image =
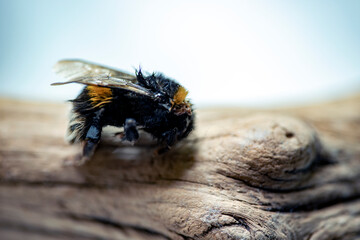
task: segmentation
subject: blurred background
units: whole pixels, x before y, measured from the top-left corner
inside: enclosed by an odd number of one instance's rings
[[[61,102],[75,97],[82,87],[75,84],[52,88],[49,84],[59,80],[51,70],[57,60],[68,58],[79,58],[115,67],[132,73],[140,65],[146,72],[158,71],[177,80],[190,91],[190,96],[197,107],[216,106],[272,107],[304,104],[338,98],[360,91],[360,1],[334,1],[328,0],[306,1],[185,1],[171,1],[65,0],[59,1],[37,0],[0,0],[0,97],[10,97],[36,100]]]

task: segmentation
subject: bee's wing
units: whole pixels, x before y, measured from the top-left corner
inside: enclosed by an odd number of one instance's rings
[[[148,96],[153,97],[153,93],[147,89],[138,85],[137,82],[136,76],[114,69],[81,60],[62,60],[57,63],[54,67],[55,72],[59,75],[67,79],[69,81],[53,83],[52,85],[61,85],[71,83],[79,83],[87,85],[93,85],[105,87],[118,88],[124,89],[140,94]]]
[[[54,67],[54,71],[59,75],[69,80],[79,77],[86,76],[106,75],[118,78],[125,79],[131,82],[136,83],[137,81],[135,76],[127,73],[122,72],[122,71],[107,67],[82,60],[63,60],[56,63]]]

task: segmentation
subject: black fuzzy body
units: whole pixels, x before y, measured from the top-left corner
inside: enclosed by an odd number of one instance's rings
[[[157,97],[156,99],[123,89],[111,88],[112,98],[110,102],[94,108],[87,86],[85,87],[77,98],[72,100],[73,106],[72,115],[69,126],[69,142],[85,141],[89,141],[96,145],[100,138],[102,127],[109,125],[119,127],[124,127],[124,131],[125,135],[124,139],[133,142],[137,140],[138,136],[137,129],[141,129],[149,133],[160,142],[165,143],[165,148],[168,148],[178,141],[184,138],[193,130],[194,124],[194,114],[185,114],[177,115],[174,111],[170,111],[171,105],[171,101],[180,85],[174,81],[163,76],[153,74],[144,78],[140,71],[137,75],[138,84],[154,93]],[[84,152],[86,152],[85,146]]]

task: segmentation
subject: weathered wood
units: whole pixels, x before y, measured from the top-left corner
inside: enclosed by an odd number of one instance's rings
[[[0,100],[0,239],[353,239],[360,238],[360,95],[345,100],[324,104],[298,108],[270,110],[220,109],[199,109],[197,115],[197,128],[191,137],[164,155],[157,156],[153,154],[155,147],[146,135],[142,135],[141,141],[134,147],[122,143],[113,136],[114,129],[106,129],[102,142],[92,161],[78,168],[70,164],[80,151],[80,146],[69,146],[63,141],[67,120],[67,106],[60,104],[31,103],[4,99]]]

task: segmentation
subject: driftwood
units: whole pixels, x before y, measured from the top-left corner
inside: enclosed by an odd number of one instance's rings
[[[197,128],[190,138],[163,155],[154,156],[155,147],[145,134],[135,147],[121,143],[113,135],[113,129],[106,129],[102,142],[92,160],[79,168],[71,164],[81,150],[79,145],[66,145],[63,139],[67,122],[67,106],[59,104],[32,103],[0,99],[0,239],[236,239],[360,239],[360,95],[345,100],[324,104],[298,108],[257,111],[242,109],[198,109],[197,114]]]

